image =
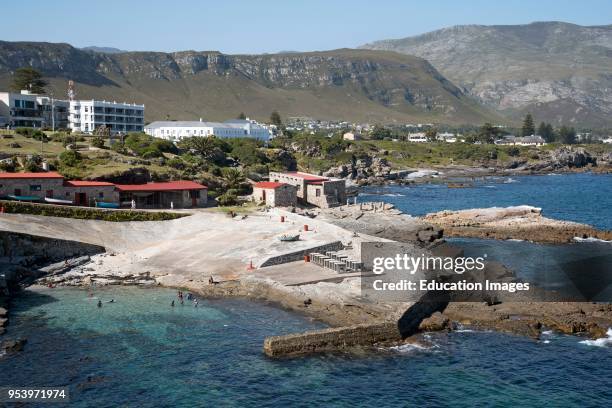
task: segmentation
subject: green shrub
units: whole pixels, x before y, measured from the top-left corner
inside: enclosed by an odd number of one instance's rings
[[[218,204],[222,206],[228,206],[235,205],[237,202],[237,196],[233,194],[230,194],[229,191],[224,194],[220,195],[217,199]]]
[[[75,167],[81,162],[82,158],[80,154],[77,151],[69,150],[60,154],[59,158],[60,160],[61,165],[62,165],[70,167]]]
[[[515,146],[511,147],[510,147],[507,152],[509,156],[514,157],[520,156],[521,152],[519,148]]]
[[[101,137],[95,137],[91,142],[91,146],[95,147],[96,148],[104,148],[105,144],[105,142],[103,138]]]
[[[15,201],[10,201],[0,200],[0,204],[6,213],[16,213],[79,219],[89,219],[115,222],[138,221],[159,221],[176,219],[189,215],[180,213],[166,212],[139,211],[135,210],[113,210],[83,207],[60,206],[45,204],[27,203]]]

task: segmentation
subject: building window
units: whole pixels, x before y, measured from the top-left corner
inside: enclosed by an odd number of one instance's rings
[[[41,185],[30,185],[30,191],[41,191]]]
[[[99,192],[98,197],[98,198],[102,199],[104,198],[104,194],[103,192]]]
[[[316,197],[320,197],[321,193],[321,191],[318,187],[316,190]]]
[[[65,195],[66,197],[70,197],[70,192],[66,192]]]
[[[200,191],[198,190],[190,190],[189,193],[189,198],[194,198],[199,199],[200,197]]]

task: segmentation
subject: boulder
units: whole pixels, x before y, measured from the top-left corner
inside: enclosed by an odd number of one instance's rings
[[[437,331],[448,330],[450,327],[450,320],[440,312],[436,312],[431,316],[425,319],[421,322],[419,326],[419,330],[424,331]]]
[[[597,163],[596,159],[591,156],[584,148],[576,148],[569,146],[564,146],[554,150],[550,154],[551,160],[556,167],[580,168],[589,165],[589,164],[595,166]]]
[[[26,339],[14,339],[10,340],[6,340],[1,343],[0,344],[0,350],[2,350],[8,353],[17,352],[18,352],[22,351],[27,341]]]

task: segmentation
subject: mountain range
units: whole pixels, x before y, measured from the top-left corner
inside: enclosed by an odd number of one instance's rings
[[[612,126],[612,25],[600,26],[582,26],[560,22],[537,22],[524,25],[500,25],[494,26],[468,25],[451,27],[408,38],[378,41],[359,47],[365,49],[393,51],[425,58],[438,70],[461,89],[486,105],[511,118],[517,119],[530,111],[537,119],[549,121],[557,125],[571,124],[608,127]]]
[[[355,50],[345,49],[321,52],[254,55],[227,55],[216,51],[152,52],[127,52],[115,53],[86,51],[61,43],[17,42],[0,42],[0,89],[5,89],[10,84],[12,72],[21,66],[32,66],[44,75],[55,95],[66,95],[67,80],[75,80],[78,99],[90,98],[145,103],[145,120],[174,119],[192,119],[221,120],[236,117],[241,111],[254,118],[267,120],[273,110],[278,110],[284,118],[291,116],[308,116],[320,119],[339,119],[374,122],[439,122],[459,124],[470,122],[479,123],[497,114],[482,106],[443,76],[428,62],[421,58],[385,51]]]
[[[225,120],[243,112],[256,119],[267,120],[272,110],[278,110],[284,118],[295,116],[367,122],[410,123],[481,124],[486,121],[501,124],[517,124],[528,111],[536,120],[582,127],[612,127],[612,25],[588,27],[559,22],[539,22],[524,25],[492,26],[472,25],[451,27],[408,38],[378,41],[353,49],[345,49],[317,52],[288,52],[258,55],[228,55],[217,51],[133,52],[94,46],[81,49],[62,43],[27,42],[0,42],[0,89],[7,89],[14,70],[22,66],[31,66],[43,73],[55,95],[65,96],[68,80],[75,80],[78,97],[145,103],[147,121],[162,119],[188,119]]]

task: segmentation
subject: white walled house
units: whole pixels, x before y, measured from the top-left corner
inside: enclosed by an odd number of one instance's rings
[[[407,138],[407,141],[421,143],[428,142],[428,140],[425,133],[423,132],[418,132],[416,133],[410,133]]]
[[[265,127],[252,120],[230,120],[222,123],[218,122],[192,121],[159,121],[153,122],[143,128],[145,133],[151,136],[172,141],[178,141],[186,137],[201,136],[215,136],[221,138],[252,138],[264,141],[268,141],[271,136],[271,131]]]
[[[105,126],[110,129],[110,133],[118,133],[139,132],[143,131],[144,125],[144,105],[91,100],[74,100],[70,101],[69,118],[69,126],[73,132],[92,133],[101,126]]]
[[[42,115],[38,107],[37,99],[37,95],[23,89],[21,93],[5,92],[0,92],[0,123],[3,127],[8,126],[13,128],[18,127],[32,127],[39,128],[43,126],[43,120]]]

